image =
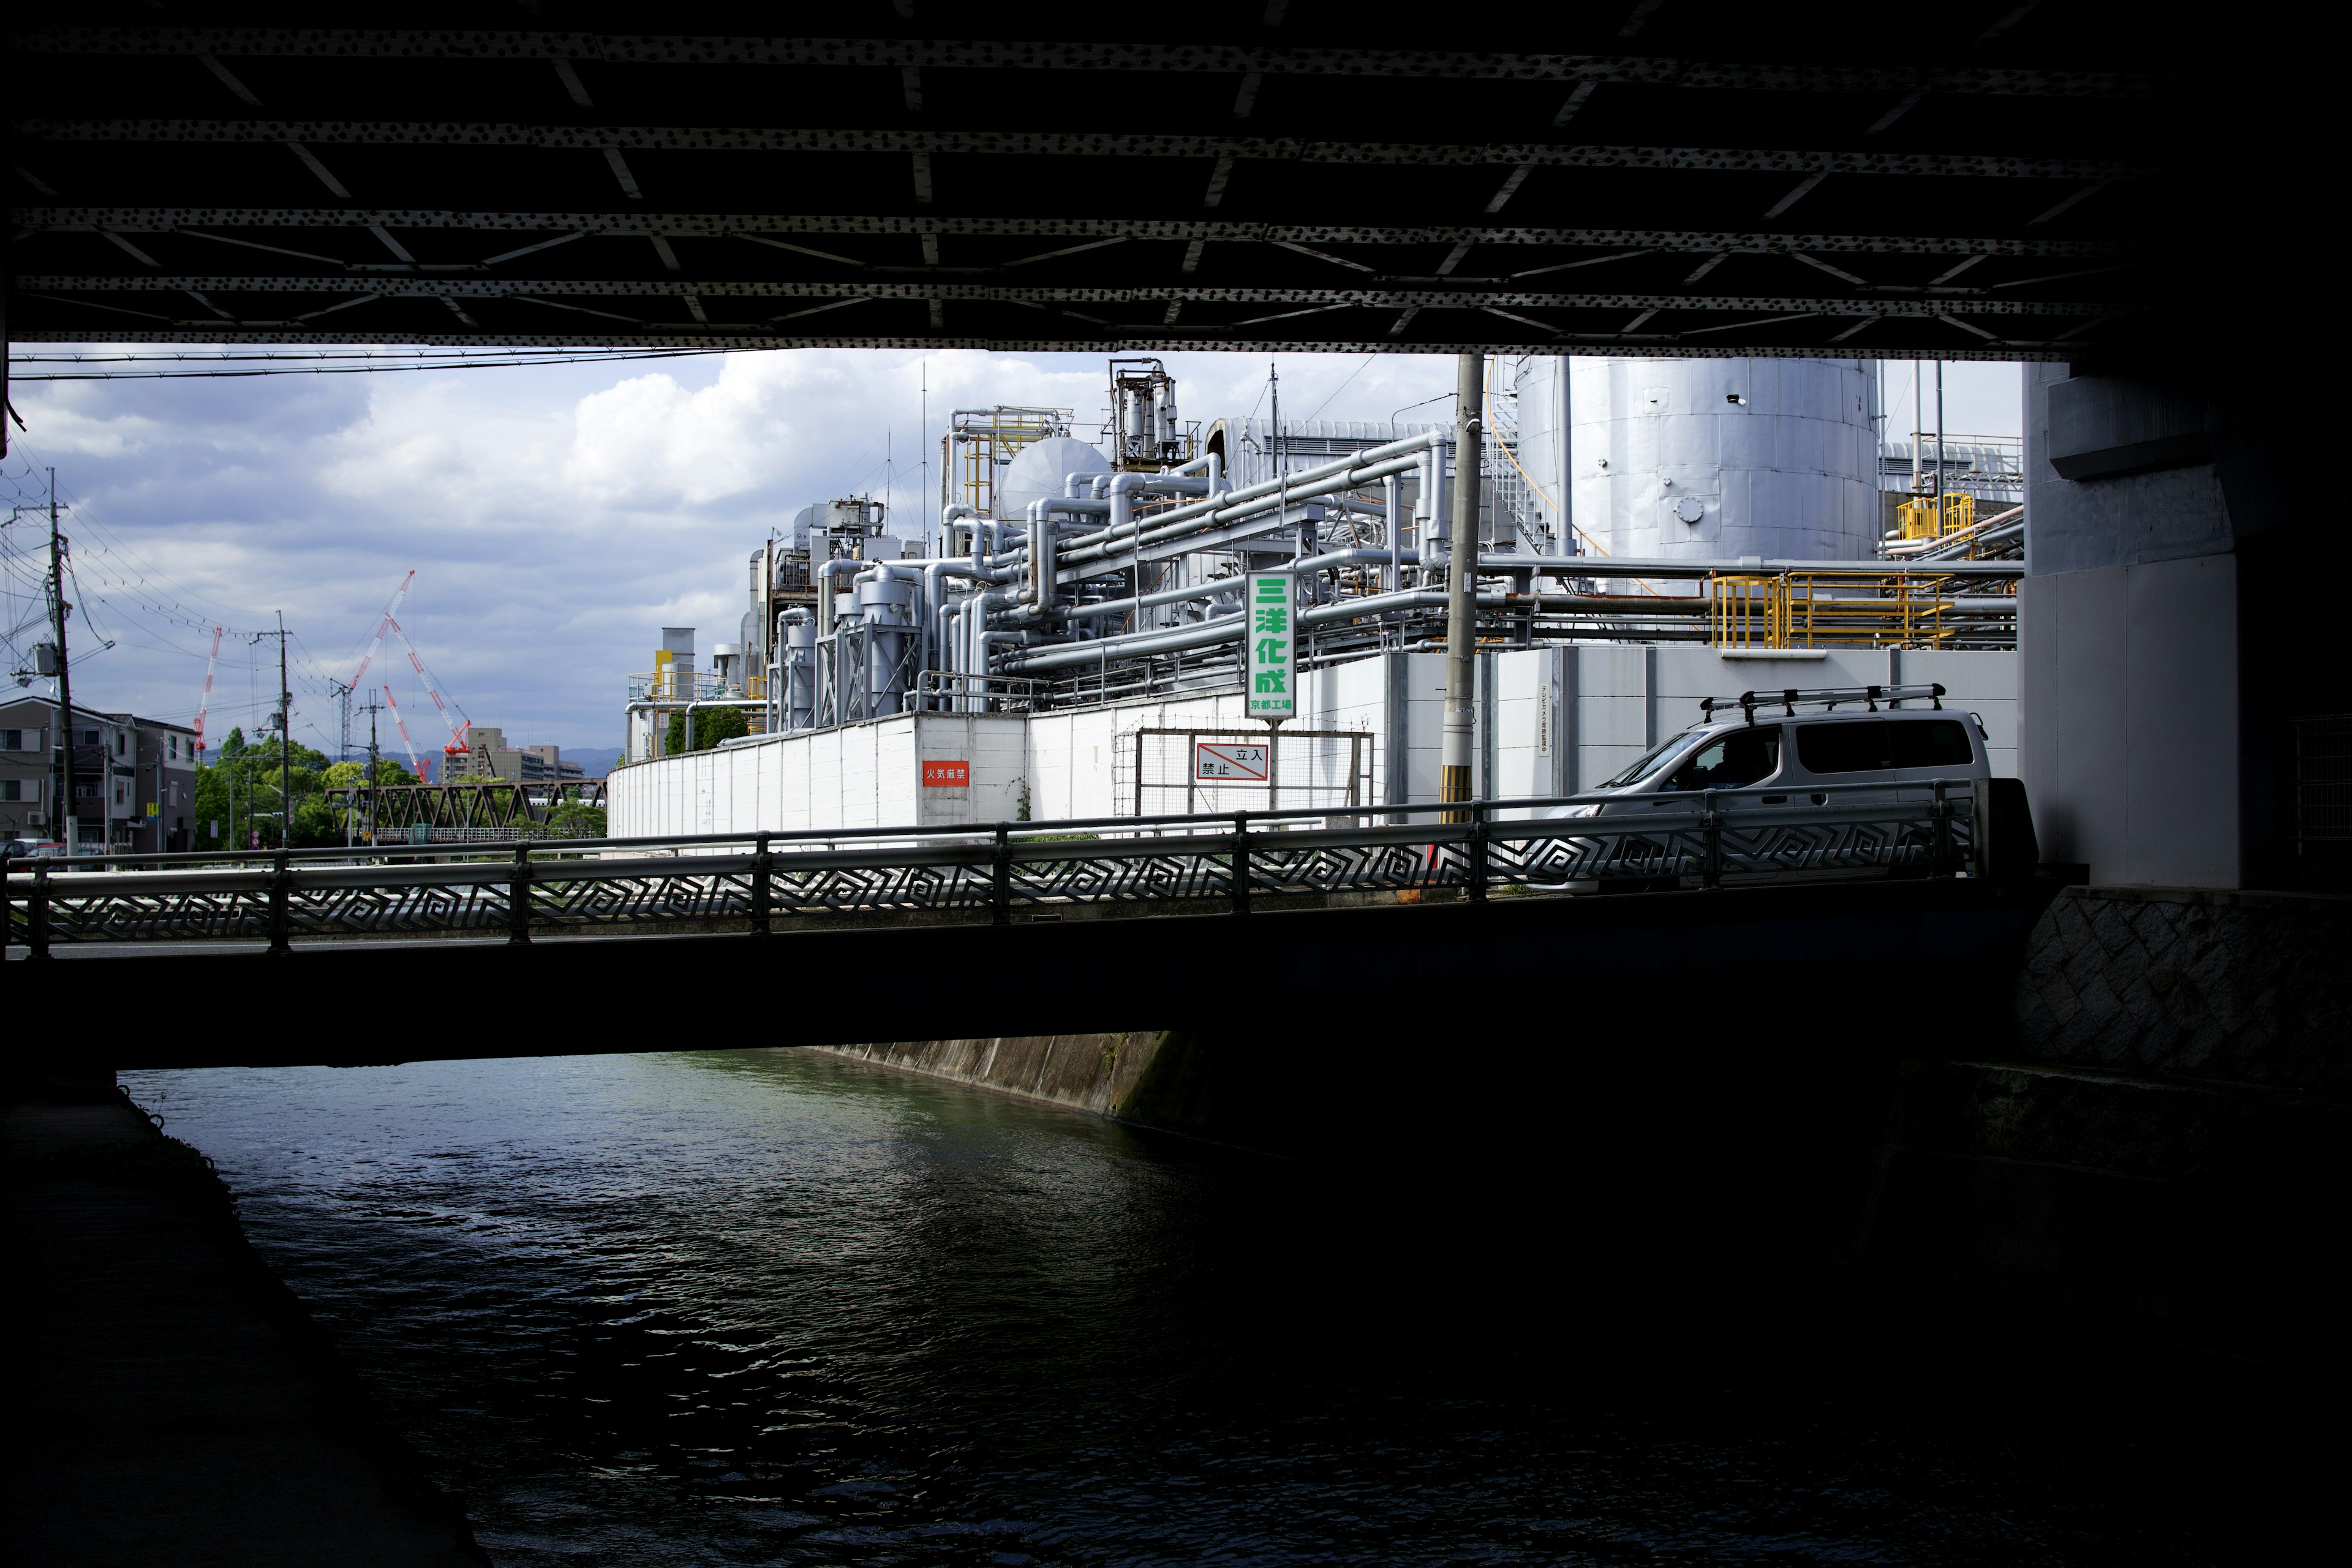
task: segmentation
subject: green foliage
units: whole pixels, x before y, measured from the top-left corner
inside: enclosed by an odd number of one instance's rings
[[[689,748],[685,742],[686,713],[672,713],[665,746],[665,754],[675,754],[684,751],[710,749],[726,740],[749,734],[748,722],[743,709],[729,707],[699,709],[694,714],[694,743]]]
[[[604,808],[590,806],[577,803],[565,803],[550,811],[546,827],[552,837],[601,838],[607,835],[607,816]]]
[[[324,791],[357,784],[362,769],[359,763],[331,764],[323,753],[298,744],[284,748],[272,737],[247,744],[240,731],[233,730],[217,760],[198,772],[193,816],[194,846],[199,852],[246,848],[251,830],[259,829],[263,848],[277,848],[281,841],[280,787],[291,789],[294,847],[338,846],[344,842],[344,815],[329,809]],[[396,763],[380,762],[377,780],[386,784],[414,782],[410,774]],[[216,821],[222,829],[216,837],[210,830]]]

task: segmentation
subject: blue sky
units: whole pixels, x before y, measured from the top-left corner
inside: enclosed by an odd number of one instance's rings
[[[708,641],[726,640],[744,605],[746,554],[813,500],[886,489],[894,458],[900,517],[925,515],[920,467],[952,408],[1005,402],[1072,406],[1087,434],[1104,405],[1104,357],[845,350],[772,352],[656,362],[352,375],[41,384],[13,381],[10,400],[23,422],[0,468],[0,507],[44,502],[53,465],[76,562],[75,694],[85,704],[186,722],[195,713],[214,625],[226,626],[207,728],[215,738],[269,707],[276,644],[247,641],[282,609],[294,634],[296,739],[331,752],[337,720],[327,685],[352,673],[393,590],[412,568],[417,576],[400,619],[447,694],[476,724],[500,725],[514,741],[604,748],[619,744],[625,676],[649,667],[662,625],[698,625]],[[1452,390],[1452,361],[1440,356],[1278,356],[1285,417],[1379,419]],[[1166,355],[1187,419],[1251,414],[1265,388],[1265,355]],[[2013,365],[1947,366],[1948,422],[1954,431],[2016,432],[2019,376]],[[38,615],[36,555],[46,548],[46,518],[26,517],[5,530],[5,632]],[[370,678],[389,680],[419,750],[436,753],[447,735],[404,658],[388,647]],[[1905,400],[1892,424],[1908,429],[1907,374],[1889,377]],[[929,377],[929,441],[919,415]]]

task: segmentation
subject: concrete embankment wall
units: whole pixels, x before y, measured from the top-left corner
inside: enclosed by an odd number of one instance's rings
[[[4,1321],[16,1356],[9,1388],[16,1433],[0,1527],[15,1560],[27,1563],[234,1563],[257,1568],[331,1563],[356,1568],[481,1568],[488,1563],[458,1507],[427,1481],[414,1454],[383,1426],[371,1398],[308,1313],[247,1244],[227,1190],[196,1150],[164,1136],[106,1082],[45,1078],[21,1061],[0,1082],[0,1215],[13,1273]]]
[[[1156,1130],[1261,1147],[1291,1142],[1279,1125],[1291,1108],[1290,1072],[1279,1059],[1260,1061],[1258,1070],[1237,1081],[1232,1058],[1205,1048],[1196,1037],[1174,1031],[1129,1032],[895,1042],[814,1047],[834,1055],[1075,1109]]]
[[[2069,888],[2035,925],[2014,984],[2015,1041],[1995,1059],[1906,1062],[1858,1248],[1867,1266],[1921,1282],[2236,1355],[2345,1364],[2335,1277],[2352,1189],[2352,897],[2140,888]]]

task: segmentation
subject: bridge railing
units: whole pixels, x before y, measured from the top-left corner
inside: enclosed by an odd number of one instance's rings
[[[1475,802],[1000,824],[379,847],[360,860],[342,848],[254,854],[109,856],[88,871],[41,861],[11,865],[0,910],[7,942],[46,957],[53,944],[261,940],[281,952],[297,939],[503,934],[513,942],[558,932],[721,926],[768,933],[797,919],[866,912],[959,913],[998,921],[1087,905],[1207,905],[1246,913],[1255,900],[1307,895],[1454,893],[1475,900],[1498,893],[1626,888],[1715,888],[1753,880],[1875,874],[1984,875],[1989,866],[1983,784],[1961,779],[1709,791],[1632,797],[1587,795]]]

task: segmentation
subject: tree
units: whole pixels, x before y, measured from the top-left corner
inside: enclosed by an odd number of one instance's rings
[[[198,850],[245,849],[251,831],[258,829],[264,848],[276,848],[283,842],[281,785],[290,788],[293,847],[340,845],[343,841],[341,819],[327,808],[323,796],[331,766],[322,752],[297,744],[286,746],[270,736],[259,743],[247,743],[241,731],[233,728],[217,758],[199,772],[196,784],[194,843]],[[216,821],[222,829],[216,836],[210,831]]]
[[[607,815],[605,809],[569,801],[549,812],[546,826],[550,836],[554,837],[601,838],[607,835]]]
[[[748,723],[743,709],[731,707],[698,709],[694,714],[694,743],[689,747],[685,741],[685,712],[674,713],[671,717],[665,749],[666,754],[710,749],[726,740],[749,734]]]

